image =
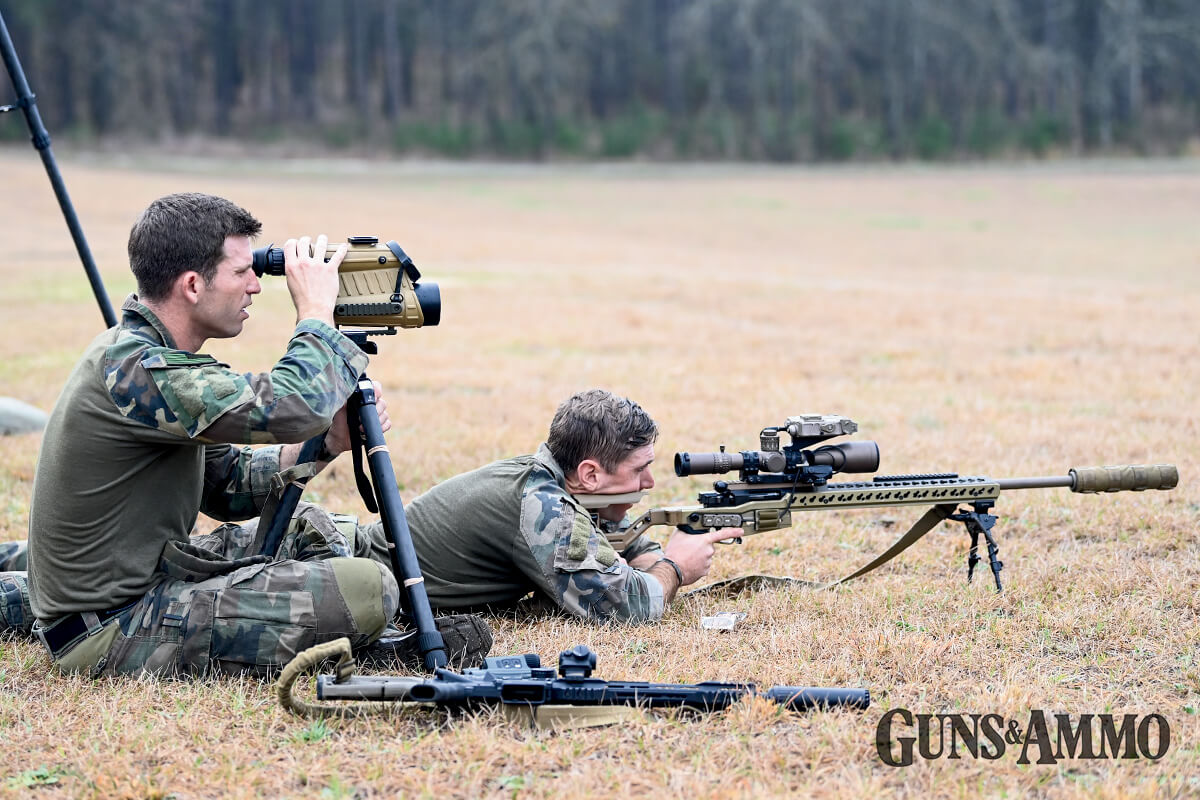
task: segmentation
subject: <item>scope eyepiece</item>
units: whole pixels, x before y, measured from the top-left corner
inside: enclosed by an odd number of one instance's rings
[[[699,453],[677,452],[674,458],[674,470],[678,477],[701,474],[719,474],[742,468],[744,459],[741,453]]]

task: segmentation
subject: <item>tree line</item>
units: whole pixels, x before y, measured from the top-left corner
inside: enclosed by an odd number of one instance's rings
[[[313,141],[325,147],[456,157],[557,158],[585,157],[799,161],[918,157],[930,159],[1055,152],[1178,152],[1190,145],[1200,114],[1200,4],[1190,0],[205,0],[0,0],[3,13],[50,132],[87,141],[177,140],[200,135],[263,144],[284,140]],[[0,119],[0,138],[19,139],[27,134],[14,115]]]

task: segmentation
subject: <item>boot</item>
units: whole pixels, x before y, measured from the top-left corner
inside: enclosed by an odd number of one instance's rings
[[[493,643],[492,631],[482,618],[473,614],[458,614],[438,617],[434,620],[443,640],[448,660],[447,668],[454,670],[481,666]],[[401,665],[411,670],[424,671],[423,657],[417,646],[417,629],[402,630],[390,624],[379,639],[356,653],[355,657],[363,666],[375,669],[386,669]]]

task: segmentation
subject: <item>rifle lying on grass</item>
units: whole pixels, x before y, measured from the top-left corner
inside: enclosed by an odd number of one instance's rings
[[[331,657],[337,657],[336,674],[320,674],[317,679],[317,698],[323,700],[357,700],[428,704],[452,708],[491,706],[528,710],[534,724],[596,724],[615,720],[609,707],[667,708],[680,707],[703,711],[720,711],[746,696],[758,695],[793,711],[824,710],[839,708],[866,709],[869,704],[869,690],[857,689],[775,686],[760,692],[753,683],[702,682],[695,684],[668,684],[633,681],[607,681],[591,676],[596,664],[596,653],[581,645],[560,653],[558,669],[542,668],[538,654],[486,658],[486,667],[458,672],[437,668],[435,678],[356,675],[348,639],[340,639],[305,650],[284,668],[276,686],[281,706],[302,716],[360,716],[368,711],[363,704],[347,706],[309,704],[293,696],[292,685],[309,668]]]
[[[946,518],[964,523],[971,537],[966,576],[971,580],[977,563],[979,539],[982,534],[998,592],[1002,590],[997,544],[991,530],[998,517],[988,513],[1004,490],[1062,487],[1081,493],[1174,489],[1178,482],[1177,467],[1169,464],[1075,468],[1063,476],[1000,479],[961,476],[951,473],[876,476],[869,482],[828,483],[834,473],[869,473],[879,469],[879,447],[874,441],[858,441],[807,449],[829,438],[855,433],[859,426],[847,417],[827,415],[790,416],[783,426],[764,428],[760,434],[760,451],[675,454],[676,475],[719,474],[738,469],[740,482],[715,481],[713,491],[699,494],[699,506],[651,509],[625,530],[607,536],[618,552],[653,525],[672,525],[687,533],[696,534],[720,528],[741,528],[747,535],[791,526],[793,511],[918,505],[931,507],[894,545],[864,567],[838,581],[818,585],[821,589],[856,578],[891,560]],[[780,433],[790,435],[792,444],[780,447]],[[971,510],[958,510],[959,504],[969,504]]]

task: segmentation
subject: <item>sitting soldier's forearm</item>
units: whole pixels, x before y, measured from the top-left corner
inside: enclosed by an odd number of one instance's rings
[[[279,466],[281,471],[289,468],[295,465],[299,456],[300,450],[304,444],[301,443],[283,445],[280,450],[279,461]]]
[[[296,465],[299,456],[304,443],[282,445],[279,458],[280,462],[279,467],[281,471]],[[324,469],[331,461],[326,460],[319,460],[315,462],[315,471],[318,473]]]

